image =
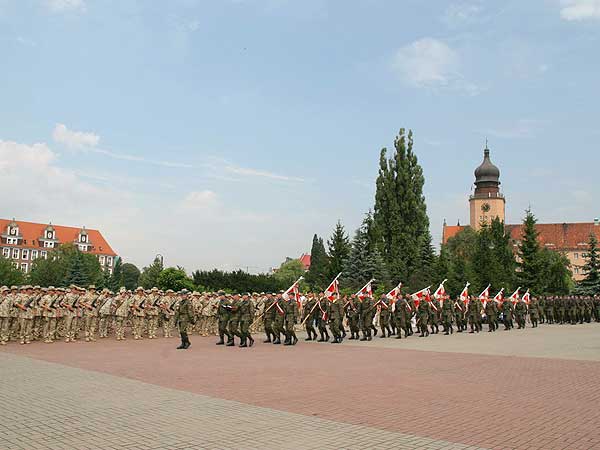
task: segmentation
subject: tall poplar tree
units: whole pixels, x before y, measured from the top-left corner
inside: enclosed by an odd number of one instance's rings
[[[394,142],[394,153],[388,160],[387,149],[383,148],[380,154],[379,171],[376,184],[374,215],[375,230],[379,240],[378,246],[392,278],[406,281],[417,271],[423,268],[423,255],[427,256],[428,236],[429,224],[423,192],[424,180],[422,169],[413,150],[413,133],[402,128]]]

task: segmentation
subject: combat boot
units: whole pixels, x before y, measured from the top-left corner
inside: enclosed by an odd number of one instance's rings
[[[183,335],[181,335],[181,344],[175,349],[183,349],[187,348],[185,346],[185,340]]]
[[[240,348],[244,348],[247,347],[246,338],[242,338],[242,339],[239,345]]]
[[[249,347],[252,347],[253,346],[255,341],[254,340],[252,336],[249,336],[248,338],[250,342],[249,343]]]
[[[271,340],[271,333],[267,333],[267,339],[264,340],[263,343],[269,343],[273,342]]]
[[[229,339],[225,346],[235,346],[235,337],[234,339],[233,337]]]
[[[219,335],[220,340],[215,344],[217,345],[224,345],[224,335],[222,334]]]

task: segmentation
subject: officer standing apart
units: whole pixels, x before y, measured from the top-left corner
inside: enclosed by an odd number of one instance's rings
[[[188,349],[191,345],[187,332],[189,324],[195,324],[195,318],[192,304],[189,299],[187,290],[183,289],[180,293],[181,297],[175,316],[175,320],[179,330],[181,339],[181,345],[176,349]]]

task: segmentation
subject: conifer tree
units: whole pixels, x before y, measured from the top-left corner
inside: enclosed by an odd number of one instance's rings
[[[581,295],[600,295],[600,256],[598,250],[598,242],[594,233],[591,233],[589,240],[588,249],[586,257],[586,263],[583,267],[583,271],[585,274],[585,278],[578,283],[577,292]]]
[[[314,234],[311,252],[311,265],[306,277],[306,282],[310,285],[313,290],[322,290],[326,288],[329,281],[329,261],[325,249],[323,239]]]
[[[527,208],[525,217],[523,221],[523,232],[521,241],[518,247],[518,252],[520,260],[519,265],[520,270],[518,276],[520,285],[525,289],[529,289],[533,293],[539,293],[541,290],[543,270],[541,263],[540,254],[541,250],[538,240],[539,233],[536,229],[537,220],[531,210]]]
[[[75,285],[81,287],[86,287],[90,284],[89,282],[89,278],[86,272],[83,258],[82,254],[77,250],[69,262],[69,265],[67,269],[67,274],[65,280],[65,285]]]
[[[158,278],[163,269],[163,264],[160,258],[156,257],[150,266],[144,267],[141,274],[139,278],[139,285],[145,289],[149,289],[154,287],[158,287]]]
[[[332,278],[344,270],[344,264],[350,253],[351,248],[349,238],[343,226],[340,221],[338,221],[331,237],[328,241],[329,263],[329,277]]]

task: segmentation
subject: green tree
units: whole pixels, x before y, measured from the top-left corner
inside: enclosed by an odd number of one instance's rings
[[[519,264],[519,274],[518,272],[519,283],[523,288],[528,289],[533,293],[538,293],[542,291],[542,277],[544,270],[541,264],[541,250],[538,239],[539,233],[536,229],[537,220],[531,210],[527,208],[525,217],[523,221],[523,231],[521,240],[518,246]]]
[[[510,233],[507,231],[503,221],[498,218],[494,218],[491,223],[489,230],[490,234],[490,243],[492,247],[492,256],[497,264],[494,273],[494,277],[491,283],[498,288],[504,287],[508,290],[516,288],[516,261],[512,246]]]
[[[570,260],[562,253],[544,248],[540,251],[539,258],[539,265],[541,269],[541,278],[536,292],[549,295],[565,295],[569,293],[573,287],[573,283],[570,268]]]
[[[586,262],[583,267],[583,271],[586,277],[577,284],[577,293],[581,295],[596,295],[600,294],[600,257],[598,249],[598,242],[594,233],[592,232],[589,238],[588,248],[586,256]]]
[[[171,267],[161,271],[160,275],[158,277],[158,287],[163,290],[171,289],[177,292],[178,290],[187,289],[191,291],[195,290],[196,288],[193,281],[187,275],[184,269],[180,267],[175,268]]]
[[[144,267],[141,274],[139,278],[139,285],[147,289],[158,287],[158,280],[159,276],[163,269],[163,265],[161,259],[157,257],[150,266]]]
[[[421,289],[426,286],[431,284],[437,279],[436,275],[437,259],[432,243],[432,239],[429,230],[426,230],[421,240],[419,258],[417,262],[417,266],[411,277],[407,281],[407,287],[417,290]]]
[[[123,281],[122,262],[121,258],[117,258],[114,264],[112,273],[109,282],[110,288],[113,292],[117,292],[120,287],[124,286]]]
[[[310,285],[313,290],[324,290],[329,282],[329,261],[324,246],[323,239],[314,234],[311,252],[311,265],[306,276],[306,282]]]
[[[328,241],[329,263],[329,278],[334,278],[338,273],[343,272],[344,264],[349,255],[351,249],[348,235],[340,221],[338,221],[331,237]]]
[[[0,255],[0,286],[23,285],[25,278],[24,273],[19,269],[15,267],[13,263],[9,260]]]
[[[374,217],[376,233],[379,239],[379,247],[392,279],[408,280],[425,266],[422,257],[427,255],[429,220],[427,216],[425,199],[423,194],[424,178],[422,169],[413,150],[414,144],[412,130],[407,133],[403,127],[394,141],[395,153],[391,158],[387,159],[387,149],[382,149],[380,156],[380,166],[376,186]]]
[[[70,258],[67,264],[67,269],[64,284],[68,286],[71,285],[75,285],[81,287],[87,287],[90,283],[89,277],[86,271],[84,260],[82,254],[77,250]]]
[[[130,290],[134,290],[138,285],[139,280],[141,273],[139,269],[134,264],[130,263],[124,263],[121,268],[122,276],[122,284],[126,289]]]
[[[305,275],[304,267],[301,262],[297,259],[289,259],[281,265],[277,271],[273,274],[273,278],[281,282],[281,285],[290,287],[289,286],[296,281],[300,277]]]

